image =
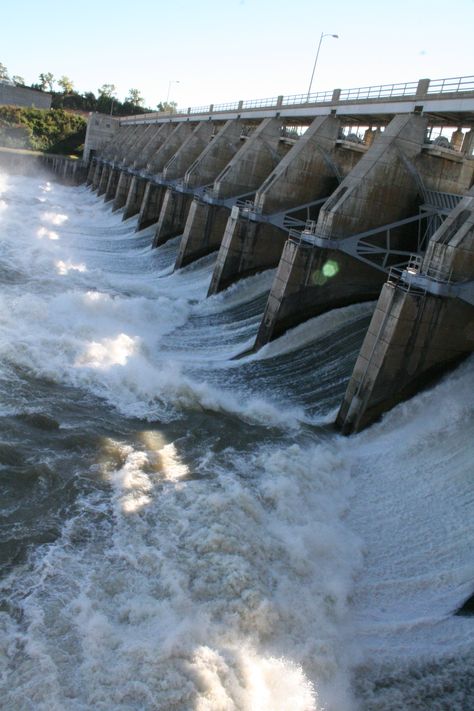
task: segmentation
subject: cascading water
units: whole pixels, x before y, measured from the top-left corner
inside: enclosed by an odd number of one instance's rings
[[[473,619],[452,614],[473,591],[474,566],[470,548],[474,495],[471,441],[473,364],[468,362],[434,388],[397,407],[380,422],[354,438],[343,439],[330,428],[370,317],[371,305],[357,305],[326,314],[293,330],[255,355],[233,359],[252,345],[273,273],[258,274],[207,300],[214,255],[173,274],[179,238],[152,251],[152,228],[135,234],[135,218],[126,222],[86,188],[60,187],[44,178],[0,175],[0,380],[2,431],[0,446],[1,529],[0,708],[10,711],[169,711],[286,711],[378,709],[468,709],[474,638]]]

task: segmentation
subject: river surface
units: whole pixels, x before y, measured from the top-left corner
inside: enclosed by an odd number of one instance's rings
[[[88,189],[59,186],[44,176],[0,175],[0,565],[0,709],[8,711],[349,711],[474,709],[474,618],[452,614],[474,590],[473,530],[474,526],[474,360],[469,360],[431,389],[402,404],[358,436],[343,438],[331,427],[371,316],[372,303],[331,311],[295,329],[254,355],[233,359],[252,345],[274,274],[271,270],[243,281],[219,295],[206,299],[215,254],[173,274],[179,237],[152,251],[153,228],[135,234],[136,217],[125,222]]]

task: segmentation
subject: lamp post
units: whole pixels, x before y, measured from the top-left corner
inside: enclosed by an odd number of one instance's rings
[[[308,103],[311,91],[313,80],[317,63],[322,42],[323,38],[329,36],[335,38],[340,37],[336,34],[326,33],[321,33],[314,63],[313,67],[309,86],[307,96],[307,101]]]
[[[174,83],[180,83],[179,80],[170,80],[168,85],[168,89],[166,101],[167,105],[169,102],[170,93],[171,85]]]

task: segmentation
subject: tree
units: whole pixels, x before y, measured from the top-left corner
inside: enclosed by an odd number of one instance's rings
[[[126,97],[125,101],[127,101],[131,103],[136,106],[139,106],[143,104],[144,100],[140,93],[138,89],[131,88],[133,89],[129,89],[129,95]]]
[[[98,89],[99,98],[100,97],[114,98],[116,94],[116,86],[113,84],[103,84],[101,88]]]
[[[0,80],[7,81],[8,81],[9,78],[8,71],[7,67],[2,63],[0,61]]]
[[[55,89],[53,88],[54,82],[54,75],[50,72],[46,73],[42,73],[39,75],[40,83],[40,87],[43,91],[47,89],[51,92]]]
[[[25,85],[25,81],[23,77],[19,75],[13,75],[12,77],[12,81],[17,85],[21,85],[23,86]]]
[[[107,113],[112,115],[114,107],[116,92],[116,88],[114,84],[105,84],[100,88],[98,89],[97,110],[102,113]]]
[[[71,79],[70,80],[67,76],[63,75],[58,81],[58,85],[62,88],[64,94],[71,94],[74,90],[74,85]]]
[[[164,101],[166,102],[158,102],[157,107],[160,112],[175,113],[177,109],[177,103],[173,101],[172,102],[168,102]]]

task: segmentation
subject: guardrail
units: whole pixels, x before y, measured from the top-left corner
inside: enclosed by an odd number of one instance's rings
[[[341,101],[389,98],[412,97],[416,95],[419,83],[417,82],[409,82],[407,83],[402,83],[372,86],[341,90],[340,97]]]
[[[430,80],[430,82],[427,93],[430,94],[457,93],[470,92],[474,92],[474,76],[465,76],[463,77],[449,78],[434,80]]]
[[[342,102],[355,101],[385,100],[394,99],[420,99],[437,95],[457,95],[467,93],[474,93],[474,75],[431,80],[427,78],[412,82],[396,83],[334,90],[307,94],[295,94],[291,95],[207,105],[195,107],[181,108],[174,112],[165,112],[149,114],[142,114],[125,117],[121,120],[124,124],[128,121],[146,121],[148,116],[170,117],[187,115],[232,112],[249,109],[276,109],[282,107],[321,104],[337,104]]]

